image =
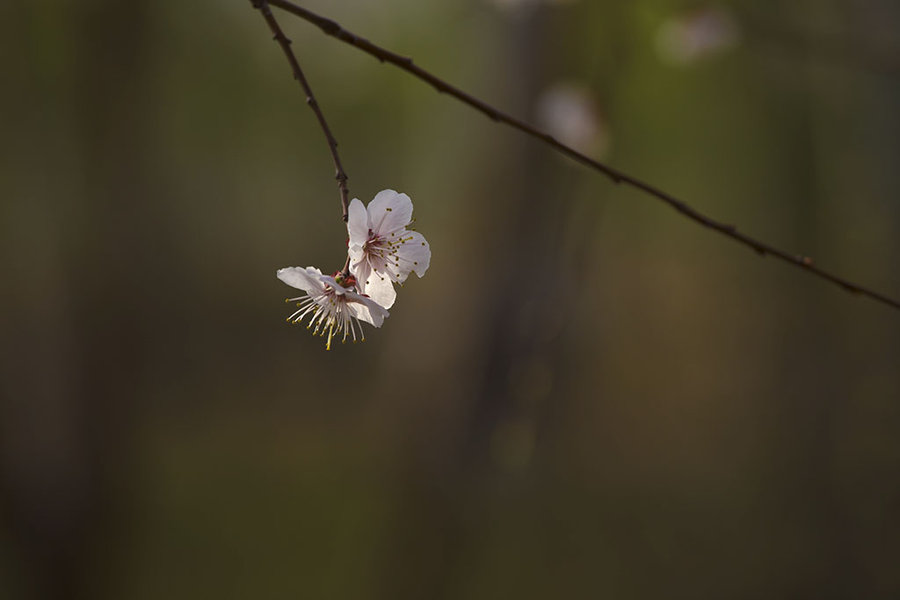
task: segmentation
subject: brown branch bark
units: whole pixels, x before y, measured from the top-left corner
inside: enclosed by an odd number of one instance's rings
[[[339,188],[343,221],[347,222],[348,216],[349,190],[346,182],[348,178],[344,170],[337,151],[337,143],[330,129],[307,80],[291,47],[291,40],[285,36],[269,7],[269,2],[265,0],[251,0],[252,5],[260,11],[273,34],[274,38],[280,45],[291,67],[294,77],[301,85],[306,95],[306,102],[313,111],[326,138],[335,168],[335,177]]]
[[[461,90],[415,64],[411,58],[394,53],[350,32],[334,21],[314,13],[287,0],[268,0],[268,3],[305,20],[317,26],[326,34],[355,47],[375,57],[380,61],[392,64],[434,87],[438,92],[446,94],[481,112],[491,120],[505,124],[545,143],[564,155],[607,176],[615,183],[627,185],[663,202],[689,219],[701,225],[752,249],[762,256],[772,256],[830,282],[853,294],[865,296],[900,311],[900,301],[819,268],[809,256],[792,254],[738,231],[737,226],[719,221],[693,208],[685,202],[658,188],[600,162],[558,141],[553,137]]]

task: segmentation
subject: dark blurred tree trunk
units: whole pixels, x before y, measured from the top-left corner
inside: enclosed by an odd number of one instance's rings
[[[472,555],[476,553],[489,526],[490,510],[485,510],[487,477],[504,471],[499,430],[513,418],[521,421],[520,430],[505,442],[530,445],[536,432],[537,403],[547,398],[530,398],[524,402],[536,362],[544,374],[552,370],[547,347],[559,337],[561,316],[568,308],[559,263],[560,238],[571,200],[553,195],[553,166],[546,149],[520,136],[513,147],[488,158],[485,197],[495,198],[499,210],[490,214],[499,224],[484,254],[491,257],[494,275],[482,293],[487,300],[482,317],[484,336],[474,354],[481,357],[479,384],[469,406],[468,417],[447,461],[436,470],[433,465],[414,461],[404,478],[400,511],[405,518],[386,572],[386,584],[380,595],[385,598],[460,598],[458,583]],[[528,6],[511,15],[506,30],[508,44],[500,58],[485,63],[502,75],[502,106],[533,121],[534,103],[546,83],[544,71],[552,50],[545,45],[546,15],[543,8]],[[525,446],[511,451],[530,452]]]
[[[777,416],[777,442],[772,448],[771,462],[779,497],[773,510],[790,524],[772,540],[783,551],[800,541],[799,552],[783,555],[779,568],[789,573],[785,593],[792,596],[840,599],[854,596],[859,588],[859,573],[852,558],[847,509],[841,499],[837,476],[837,448],[840,416],[851,398],[846,349],[834,345],[836,302],[844,301],[831,290],[809,285],[806,292],[793,298],[781,316],[786,343],[781,346],[778,362],[782,407]],[[783,141],[791,158],[783,186],[792,192],[792,221],[798,250],[818,258],[832,253],[835,241],[823,226],[831,193],[827,186],[830,172],[836,167],[829,142],[834,139],[836,112],[823,101],[824,92],[846,80],[845,66],[822,53],[823,24],[791,21],[792,12],[788,7],[780,26],[797,34],[796,55],[783,57],[784,64],[797,71],[797,88],[785,98],[785,106],[775,107],[779,118],[776,127],[785,133]],[[821,15],[834,15],[837,4],[812,3]]]
[[[533,461],[535,452],[550,453],[557,427],[570,402],[566,374],[575,362],[565,339],[583,306],[577,306],[578,268],[585,262],[582,253],[597,223],[572,223],[575,192],[580,183],[578,166],[566,165],[548,149],[524,137],[512,135],[513,144],[487,156],[481,194],[494,200],[488,213],[497,225],[489,240],[479,240],[493,275],[479,293],[485,301],[480,317],[479,338],[472,340],[474,384],[460,432],[442,458],[421,457],[417,448],[400,484],[402,525],[387,565],[383,598],[458,598],[466,595],[459,583],[472,580],[472,571],[484,558],[483,549],[495,529],[498,486],[515,493],[533,494],[538,479],[555,477]],[[552,8],[528,5],[507,16],[505,47],[488,65],[503,77],[498,105],[537,123],[536,104],[549,85],[548,70],[567,72],[573,57],[591,64],[594,58],[564,43],[570,22],[558,20]],[[565,545],[566,533],[536,524],[522,535],[538,537],[547,555],[546,568],[553,569],[554,551]],[[613,73],[593,74],[607,84]],[[587,213],[595,214],[596,204]]]
[[[110,561],[116,554],[117,516],[127,486],[134,426],[133,409],[142,362],[148,307],[139,300],[151,285],[142,258],[153,252],[151,180],[147,157],[147,136],[153,125],[148,99],[149,2],[97,0],[70,11],[66,6],[27,5],[25,21],[37,21],[49,11],[58,11],[51,20],[63,23],[63,39],[29,39],[67,65],[65,80],[54,81],[43,105],[35,108],[42,129],[26,143],[36,156],[44,155],[47,179],[70,176],[73,180],[48,186],[36,181],[33,190],[54,189],[61,196],[22,199],[47,206],[51,219],[59,222],[58,236],[48,252],[62,266],[51,288],[59,297],[22,305],[7,344],[18,351],[12,362],[4,362],[4,388],[8,396],[3,417],[5,513],[24,572],[20,586],[28,597],[49,599],[100,598],[109,595]],[[46,123],[63,122],[63,133]]]
[[[900,354],[900,322],[883,311],[872,310],[856,321],[842,321],[843,369],[853,374],[853,386],[835,420],[839,435],[834,479],[844,512],[848,563],[852,578],[851,596],[873,598],[900,597],[900,506],[900,453],[894,444],[900,424],[900,368],[896,359]],[[845,200],[864,218],[880,258],[863,268],[871,278],[878,277],[884,290],[900,290],[900,269],[896,260],[900,253],[900,185],[900,79],[897,25],[900,21],[900,3],[893,0],[873,0],[866,2],[841,0],[851,42],[863,49],[879,64],[890,64],[891,69],[852,71],[851,84],[844,87],[848,112],[854,116],[852,128],[845,128],[842,144],[833,149],[832,163],[841,175]],[[859,257],[858,245],[869,240],[849,236],[840,254]]]

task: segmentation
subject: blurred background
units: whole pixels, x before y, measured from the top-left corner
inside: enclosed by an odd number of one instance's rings
[[[0,193],[0,599],[372,598],[900,598],[900,314],[705,231],[653,199],[619,186],[275,8],[338,140],[352,196],[368,201],[384,187],[408,193],[434,255],[428,274],[405,285],[382,330],[369,329],[366,344],[333,348],[286,322],[289,289],[274,277],[278,267],[314,265],[331,272],[343,265],[346,238],[326,143],[269,30],[248,0],[43,2],[0,3],[2,62]],[[450,82],[727,222],[894,298],[900,296],[900,5],[894,0],[737,1],[625,0],[308,0],[303,5],[437,73]]]

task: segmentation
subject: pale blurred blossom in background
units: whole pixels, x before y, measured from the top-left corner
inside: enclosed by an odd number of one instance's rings
[[[597,108],[597,102],[589,90],[578,84],[570,82],[558,82],[544,90],[537,100],[536,111],[539,126],[561,142],[591,156],[602,158],[608,154],[611,142],[609,131]]]
[[[697,10],[693,10],[676,15],[668,19],[660,26],[656,40],[657,50],[661,58],[671,64],[686,65],[705,58],[715,56],[725,52],[736,46],[740,40],[740,32],[738,24],[731,11],[723,7],[707,7]]]

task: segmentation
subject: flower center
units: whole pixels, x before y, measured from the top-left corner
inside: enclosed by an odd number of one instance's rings
[[[381,235],[373,233],[370,228],[368,239],[364,245],[364,250],[367,254],[385,259],[397,253],[397,248],[405,241],[400,238],[393,240]],[[391,233],[392,238],[397,234]]]
[[[351,274],[345,274],[340,271],[338,271],[333,274],[333,276],[337,284],[343,287],[348,288],[353,288],[357,283],[356,277]],[[330,286],[326,286],[326,289],[330,289]]]

